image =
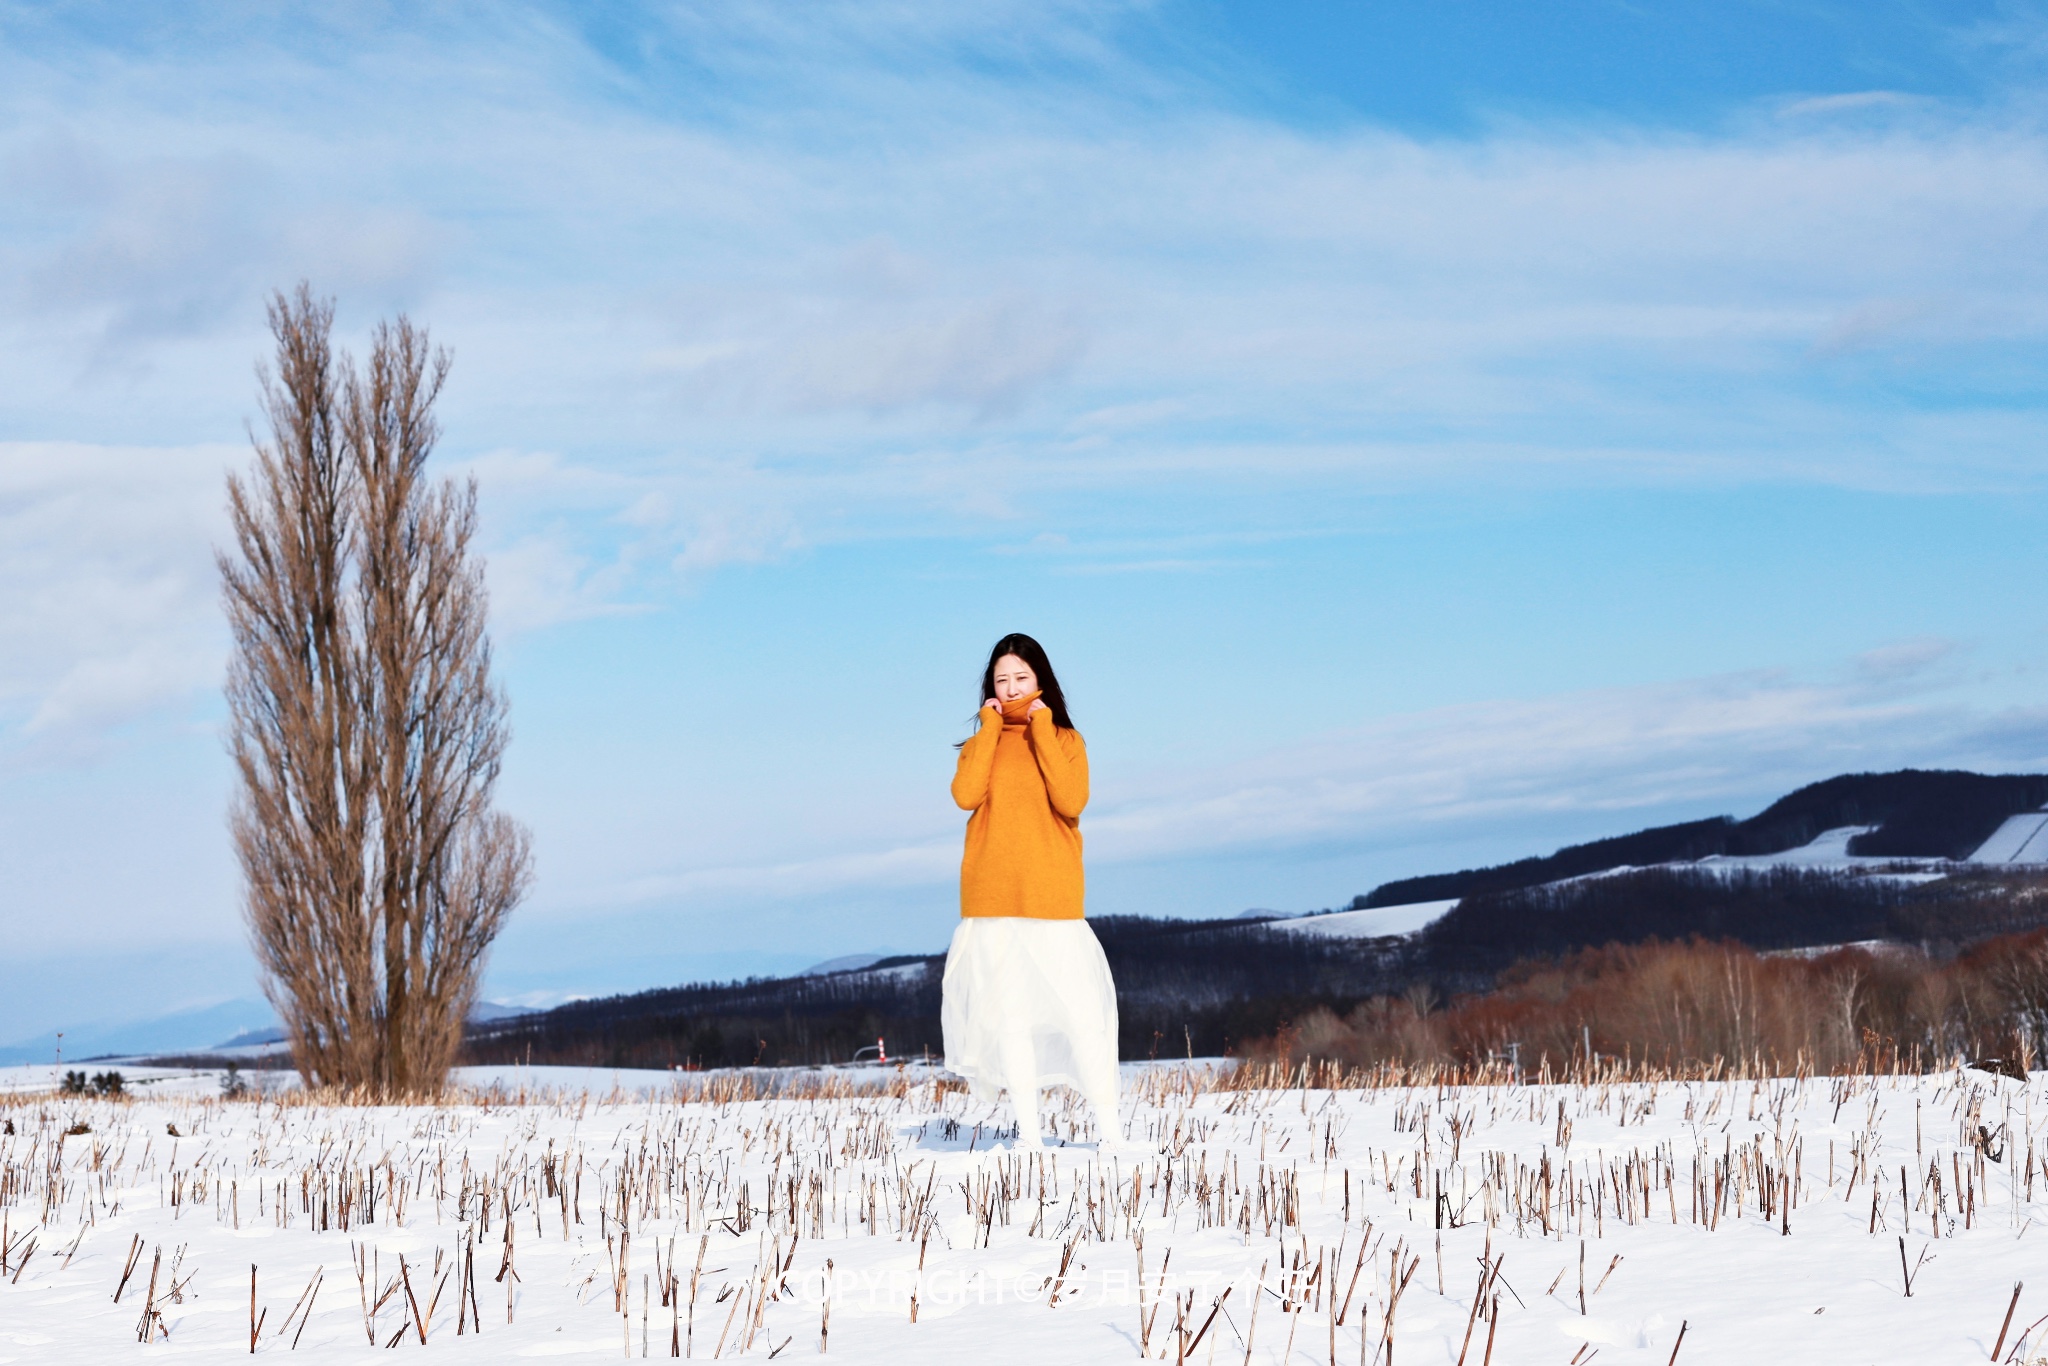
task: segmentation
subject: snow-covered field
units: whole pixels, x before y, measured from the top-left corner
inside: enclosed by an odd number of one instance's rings
[[[464,1094],[571,1093],[596,1097],[664,1095],[676,1090],[678,1073],[659,1070],[504,1064],[458,1067],[452,1072],[451,1083]],[[75,1070],[91,1076],[108,1070],[119,1071],[133,1100],[214,1098],[220,1095],[227,1078],[221,1069],[151,1067],[120,1059],[99,1059],[75,1064],[0,1066],[0,1095],[55,1092],[66,1074]],[[765,1068],[719,1074],[777,1087],[813,1082],[830,1075],[861,1077],[873,1070]],[[278,1096],[298,1089],[299,1079],[294,1072],[253,1070],[240,1073],[240,1080],[256,1097]],[[938,1069],[915,1061],[906,1064],[903,1075],[922,1078]],[[702,1080],[694,1074],[684,1074],[683,1081]]]
[[[2048,1361],[2048,1074],[2024,1083],[1973,1072],[1902,1078],[1432,1087],[1227,1089],[1223,1067],[1129,1068],[1117,1140],[1107,1152],[1079,1110],[1051,1108],[1058,1147],[1019,1154],[993,1114],[928,1073],[810,1076],[777,1099],[747,1099],[745,1079],[598,1072],[544,1095],[533,1073],[499,1078],[510,1090],[435,1107],[325,1108],[284,1091],[264,1100],[221,1101],[212,1077],[164,1075],[133,1102],[16,1093],[0,1099],[0,1361],[88,1363],[248,1353],[253,1270],[257,1352],[351,1361],[372,1347],[481,1359],[663,1355],[896,1362],[1113,1362],[1149,1355],[1205,1362],[1653,1363],[1882,1363],[1987,1362],[2019,1281],[2025,1281],[1999,1359]]]

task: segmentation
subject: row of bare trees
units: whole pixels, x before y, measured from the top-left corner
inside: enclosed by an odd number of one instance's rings
[[[1255,1055],[1330,1058],[1353,1064],[1472,1064],[1515,1055],[1531,1067],[1544,1058],[1557,1065],[1592,1054],[1670,1067],[1738,1059],[1840,1072],[1894,1059],[1938,1068],[1959,1057],[2013,1069],[2037,1069],[2048,1052],[2048,929],[1990,938],[1947,960],[1907,946],[1844,947],[1813,955],[1763,954],[1733,942],[1686,941],[1612,945],[1517,965],[1489,992],[1439,1003],[1426,988],[1365,1001],[1345,1014],[1319,1008],[1249,1050]]]
[[[263,424],[250,471],[227,481],[234,545],[218,559],[234,647],[227,686],[231,749],[240,782],[230,821],[258,960],[305,1082],[392,1097],[437,1092],[454,1060],[490,943],[528,885],[531,861],[526,830],[491,805],[507,739],[505,694],[493,683],[482,563],[473,551],[477,489],[426,473],[439,432],[434,410],[450,360],[404,317],[376,328],[365,364],[333,348],[333,307],[303,286],[268,309],[276,357],[260,374]]]

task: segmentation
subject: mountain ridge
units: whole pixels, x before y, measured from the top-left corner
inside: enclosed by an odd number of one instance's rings
[[[1849,842],[1849,854],[1873,857],[1964,859],[1982,845],[2007,818],[2048,804],[2048,775],[2011,774],[1985,775],[1959,770],[1907,770],[1845,774],[1801,787],[1744,821],[1726,815],[1636,831],[1494,866],[1396,879],[1353,899],[1349,909],[1368,909],[1518,890],[1620,868],[1691,862],[1717,855],[1752,856],[1782,853],[1803,846],[1828,830],[1851,826],[1875,827]]]

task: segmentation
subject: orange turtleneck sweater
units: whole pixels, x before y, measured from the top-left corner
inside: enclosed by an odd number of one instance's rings
[[[1084,883],[1078,818],[1089,797],[1086,749],[1078,732],[1056,728],[1050,709],[1027,711],[1037,692],[1004,705],[1000,715],[984,706],[980,731],[961,748],[951,792],[958,806],[972,812],[967,827],[961,879],[962,917],[1082,918]]]

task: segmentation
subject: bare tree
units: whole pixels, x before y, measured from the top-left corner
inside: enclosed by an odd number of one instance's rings
[[[401,1096],[437,1092],[453,1063],[489,946],[531,875],[527,833],[490,804],[506,741],[506,698],[492,682],[483,568],[470,551],[476,523],[476,485],[431,479],[423,469],[439,433],[432,411],[450,364],[405,317],[378,327],[363,370],[331,349],[332,306],[303,286],[269,306],[276,367],[260,376],[265,427],[250,475],[227,480],[236,553],[218,556],[235,648],[228,681],[232,751],[241,783],[230,822],[247,889],[245,907],[268,994],[283,1019],[304,1080]]]

